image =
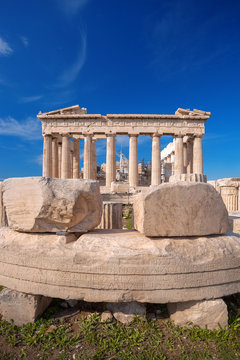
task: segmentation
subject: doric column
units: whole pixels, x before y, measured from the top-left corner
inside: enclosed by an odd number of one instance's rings
[[[61,173],[61,178],[65,179],[70,178],[71,178],[70,158],[70,139],[68,134],[63,134],[62,137],[62,154]]]
[[[155,133],[152,137],[152,159],[151,178],[151,185],[159,185],[161,182],[161,159],[160,140],[160,136],[156,134]]]
[[[233,186],[224,186],[220,188],[220,192],[223,200],[228,211],[237,211],[238,209],[238,188]]]
[[[203,174],[203,164],[202,145],[202,138],[201,136],[197,136],[194,138],[193,147],[193,173],[199,174]]]
[[[52,143],[52,176],[53,178],[57,178],[59,177],[58,166],[58,140],[57,138],[53,138]]]
[[[74,152],[72,148],[70,150],[70,178],[73,178],[73,154]],[[72,143],[70,140],[70,145],[72,145]]]
[[[75,138],[73,138],[74,143],[73,158],[73,178],[79,178],[80,172],[80,161],[79,144],[79,139]]]
[[[188,160],[187,153],[187,144],[185,141],[183,144],[183,173],[185,173],[186,175],[187,171]]]
[[[52,175],[52,136],[50,135],[44,135],[43,154],[43,168],[42,170],[43,176],[47,177],[51,177]]]
[[[61,171],[62,155],[62,143],[60,142],[58,142],[58,177],[61,178]]]
[[[177,136],[175,139],[175,154],[174,171],[174,175],[181,174],[183,174],[184,169],[183,162],[183,137],[181,136]]]
[[[189,139],[187,142],[187,157],[188,161],[187,168],[187,172],[188,174],[192,174],[193,172],[193,143],[192,139]]]
[[[135,187],[138,186],[138,148],[137,135],[129,135],[129,184],[131,187]]]
[[[96,139],[92,139],[91,146],[91,166],[92,164],[91,171],[91,179],[96,180],[97,174],[97,166],[96,159],[97,161],[96,154],[96,141],[97,141]]]
[[[102,215],[101,222],[98,227],[98,228],[105,229],[122,229],[122,203],[114,202],[103,202],[103,210]]]
[[[114,181],[115,181],[114,172],[114,163],[113,158],[115,150],[114,151],[115,143],[115,137],[111,134],[109,135],[107,135],[107,140],[106,159],[106,187],[110,188],[111,186],[111,182]]]
[[[84,179],[91,179],[91,135],[85,135],[84,138],[84,175]]]
[[[174,168],[175,156],[175,152],[172,152],[170,156],[171,156],[171,162],[170,160],[172,167],[172,175],[174,175]]]
[[[113,152],[113,176],[115,182],[116,179],[116,136],[114,136]]]

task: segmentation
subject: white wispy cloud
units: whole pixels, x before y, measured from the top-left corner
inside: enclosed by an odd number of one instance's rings
[[[60,75],[56,84],[55,87],[61,88],[65,87],[69,85],[75,81],[79,73],[83,67],[85,63],[86,59],[87,39],[86,35],[85,33],[81,33],[81,48],[77,57],[76,61],[67,69]]]
[[[24,47],[28,47],[29,45],[29,39],[25,36],[20,36],[20,40],[21,40],[24,46]]]
[[[43,154],[41,154],[37,156],[33,159],[33,162],[38,164],[38,165],[42,166],[43,160]]]
[[[10,55],[13,51],[13,50],[9,44],[1,37],[0,38],[0,55],[5,56],[6,56]]]
[[[74,15],[76,14],[86,6],[89,1],[90,0],[55,0],[60,7],[63,12],[67,15]]]
[[[43,98],[43,95],[35,95],[31,96],[21,97],[19,101],[22,103],[28,103],[37,101]]]
[[[0,118],[0,134],[2,135],[15,136],[23,138],[27,138],[29,140],[35,140],[40,139],[42,138],[41,125],[40,121],[36,118],[29,117],[25,120],[23,121],[19,121],[10,116],[4,119]]]

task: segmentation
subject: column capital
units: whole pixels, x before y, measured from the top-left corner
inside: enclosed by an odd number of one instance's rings
[[[136,138],[140,135],[138,134],[132,133],[128,133],[128,136],[131,137],[136,137]]]
[[[60,135],[63,137],[69,137],[70,139],[70,134],[68,133],[61,133]]]
[[[193,138],[203,138],[204,135],[200,134],[195,134],[194,133]]]
[[[91,133],[83,133],[84,138],[89,137],[91,137],[92,139],[93,134]]]
[[[154,137],[160,137],[164,134],[160,133],[157,132],[152,134],[151,135],[152,139]]]

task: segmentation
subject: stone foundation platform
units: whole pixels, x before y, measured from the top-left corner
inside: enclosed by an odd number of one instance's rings
[[[17,232],[6,228],[0,228],[0,284],[14,290],[35,295],[68,299],[77,299],[92,302],[126,302],[133,301],[155,303],[169,303],[218,298],[240,291],[240,236],[235,234],[185,238],[156,238],[152,239],[140,234],[136,231],[120,230],[96,230],[82,235],[78,238],[73,234],[69,236],[60,236],[53,234],[29,234]]]

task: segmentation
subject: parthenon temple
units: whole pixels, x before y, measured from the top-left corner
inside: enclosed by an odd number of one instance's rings
[[[193,110],[179,108],[174,115],[156,114],[88,114],[86,109],[77,105],[44,113],[39,112],[38,117],[42,124],[42,131],[44,139],[43,162],[43,176],[59,178],[80,178],[80,164],[79,141],[84,138],[84,162],[83,179],[96,179],[97,172],[96,155],[96,139],[106,138],[106,187],[110,188],[112,182],[116,181],[116,135],[129,135],[129,160],[128,179],[130,187],[134,188],[138,187],[138,135],[149,135],[152,139],[151,170],[151,185],[157,185],[161,183],[161,156],[165,163],[171,162],[171,154],[166,151],[161,153],[160,137],[164,135],[172,136],[174,140],[174,168],[169,181],[190,179],[194,175],[200,181],[206,181],[203,172],[202,139],[205,132],[205,121],[210,117],[211,113],[195,109]]]

